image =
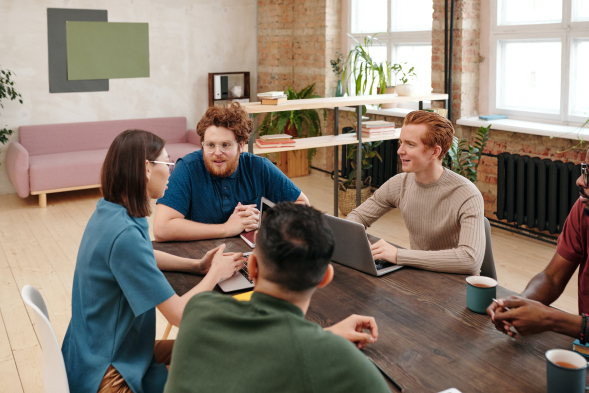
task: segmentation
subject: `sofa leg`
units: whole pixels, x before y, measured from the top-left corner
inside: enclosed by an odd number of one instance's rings
[[[39,206],[43,208],[45,208],[47,205],[47,194],[39,194]]]

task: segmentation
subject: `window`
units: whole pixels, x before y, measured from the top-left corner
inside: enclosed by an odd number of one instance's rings
[[[376,62],[387,61],[402,64],[404,71],[414,66],[417,77],[410,81],[415,87],[415,91],[421,93],[428,93],[432,92],[431,83],[431,58],[432,54],[431,35],[433,19],[433,0],[348,0],[349,14],[348,33],[361,42],[368,35],[376,37],[380,43],[374,40],[374,45],[370,50],[370,55]],[[348,51],[354,47],[355,43],[353,39],[348,38]],[[417,103],[409,103],[408,104],[417,107]],[[400,83],[398,79],[395,83]]]
[[[589,58],[589,0],[492,0],[491,43],[490,82],[490,112],[503,114],[524,119],[544,119],[568,124],[584,122],[589,116],[589,77],[585,71]]]

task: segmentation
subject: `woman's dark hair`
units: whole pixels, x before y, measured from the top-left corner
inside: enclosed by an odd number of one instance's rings
[[[147,191],[146,168],[146,161],[156,160],[164,148],[165,141],[151,132],[140,130],[126,130],[116,137],[109,148],[101,172],[101,186],[104,199],[110,202],[125,206],[129,214],[136,217],[145,217],[151,215],[150,201]]]
[[[266,269],[267,279],[290,291],[299,292],[315,287],[322,281],[334,249],[335,244],[332,232],[330,228],[323,218],[323,214],[309,206],[283,202],[275,205],[271,210],[264,214],[256,241],[256,248],[259,252],[258,256]]]

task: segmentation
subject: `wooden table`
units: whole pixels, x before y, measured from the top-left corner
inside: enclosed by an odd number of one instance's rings
[[[466,309],[466,276],[431,272],[408,268],[377,278],[334,263],[335,273],[333,283],[315,292],[306,318],[323,326],[329,326],[354,313],[375,316],[379,329],[379,340],[364,351],[408,392],[438,392],[454,386],[463,393],[478,392],[546,392],[546,367],[544,355],[547,350],[555,348],[570,349],[573,338],[550,332],[521,338],[513,339],[497,331],[488,316],[474,313]],[[186,257],[199,258],[208,250],[225,242],[229,251],[251,251],[240,238],[191,242],[153,243],[155,249]],[[165,276],[179,295],[184,294],[203,278],[192,274],[166,272]],[[497,297],[512,295],[512,291],[499,287]]]
[[[295,145],[287,148],[272,148],[264,149],[253,147],[256,136],[255,131],[250,137],[248,144],[248,152],[254,154],[259,154],[330,146],[334,146],[334,216],[338,217],[338,187],[339,145],[358,143],[356,168],[361,168],[362,156],[362,151],[360,147],[363,142],[361,130],[362,126],[362,106],[373,104],[409,102],[419,101],[419,110],[423,109],[423,101],[442,100],[446,109],[448,105],[448,94],[429,93],[431,94],[417,94],[410,96],[399,96],[395,94],[379,94],[363,96],[354,96],[291,100],[279,105],[263,105],[259,102],[241,104],[253,119],[253,114],[309,109],[334,108],[334,129],[333,136],[298,139]],[[339,107],[357,107],[357,135],[339,135]],[[399,133],[364,138],[364,142],[371,142],[390,139],[399,139]],[[361,178],[356,176],[356,207],[361,204]]]

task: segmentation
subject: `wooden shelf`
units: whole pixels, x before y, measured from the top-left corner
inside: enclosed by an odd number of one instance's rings
[[[246,98],[251,100],[250,91],[250,72],[245,71],[243,72],[225,72],[209,73],[208,76],[209,103],[209,107],[213,106],[215,101],[227,101],[237,99],[242,99]],[[223,99],[214,99],[214,75],[235,75],[238,74],[244,74],[244,82],[243,91],[244,95],[241,97],[230,97]]]
[[[423,101],[438,100],[448,100],[448,94],[435,94],[417,94],[410,96],[399,96],[396,94],[383,94],[364,96],[342,97],[320,98],[295,100],[291,100],[279,105],[263,105],[259,102],[246,103],[241,105],[251,114],[306,109],[315,109],[365,105],[372,104],[393,103]]]
[[[356,134],[352,133],[334,135],[295,139],[295,144],[286,147],[266,148],[261,148],[254,144],[254,154],[272,153],[297,150],[324,147],[339,146],[343,145],[354,144],[359,142]],[[362,142],[374,142],[384,140],[398,139],[400,134],[400,129],[392,133],[385,134],[362,138]]]

